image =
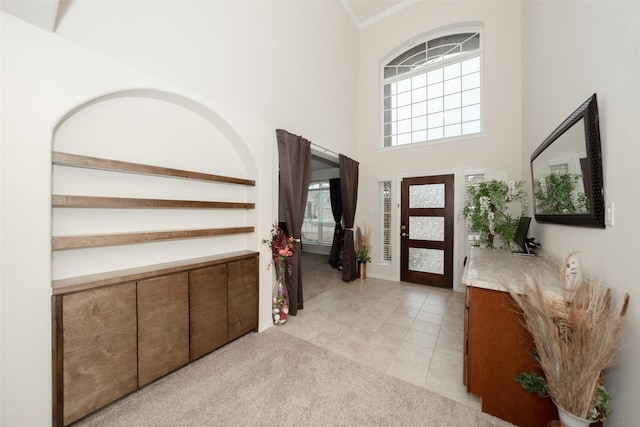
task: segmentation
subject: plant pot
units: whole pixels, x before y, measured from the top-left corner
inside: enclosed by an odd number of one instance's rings
[[[561,407],[556,404],[558,411],[560,420],[563,426],[564,427],[588,427],[592,422],[592,421],[578,417],[575,415],[570,413]]]
[[[360,261],[358,262],[359,270],[359,278],[362,279],[366,279],[366,262],[362,262]]]

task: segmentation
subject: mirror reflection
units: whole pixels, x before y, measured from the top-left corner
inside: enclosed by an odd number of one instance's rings
[[[585,130],[584,117],[577,121],[532,161],[533,185],[536,214],[577,214],[590,212],[590,204],[588,183],[590,174],[585,142]]]

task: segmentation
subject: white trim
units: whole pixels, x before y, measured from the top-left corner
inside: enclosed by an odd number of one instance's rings
[[[357,26],[359,30],[363,29],[392,15],[418,2],[418,0],[404,0],[396,5],[380,13],[369,18],[362,22]]]
[[[484,130],[483,132],[465,135],[461,135],[453,137],[443,138],[425,141],[416,143],[406,144],[391,146],[386,146],[378,147],[377,150],[378,152],[391,151],[401,149],[418,148],[436,144],[447,143],[485,137],[488,135]]]
[[[351,20],[355,27],[359,29],[360,25],[360,23],[352,8],[347,0],[340,0],[340,2]]]

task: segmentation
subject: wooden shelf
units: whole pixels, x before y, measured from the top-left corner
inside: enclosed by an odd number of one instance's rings
[[[246,250],[243,250],[234,252],[189,259],[173,261],[157,264],[79,276],[60,279],[52,281],[53,295],[59,295],[131,281],[136,281],[145,278],[168,274],[181,271],[187,266],[191,269],[197,269],[245,259],[253,258],[258,256],[258,252]]]
[[[141,243],[156,241],[218,236],[254,232],[254,226],[249,226],[245,227],[218,228],[187,230],[177,230],[150,232],[118,233],[112,234],[103,234],[68,236],[52,236],[52,250],[58,250],[73,249],[106,246]]]
[[[186,209],[255,209],[255,203],[233,202],[199,201],[180,200],[158,199],[129,198],[67,195],[62,195],[54,194],[52,197],[52,207],[57,208],[163,208]]]
[[[217,182],[249,186],[255,186],[255,181],[251,180],[203,173],[163,167],[114,160],[91,157],[54,151],[52,154],[52,161],[54,165],[68,166],[102,170],[124,172],[160,176]]]

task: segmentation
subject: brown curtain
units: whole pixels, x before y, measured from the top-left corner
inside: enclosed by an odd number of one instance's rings
[[[330,189],[330,198],[333,216],[335,223],[335,227],[333,241],[329,256],[328,262],[332,265],[333,268],[337,268],[340,264],[340,258],[342,250],[343,230],[341,225],[342,213],[342,204],[340,186],[340,178],[329,179]]]
[[[358,275],[358,270],[356,262],[356,257],[354,241],[354,233],[353,229],[357,202],[359,162],[340,154],[339,157],[340,182],[342,204],[343,208],[344,230],[344,237],[342,263],[343,264],[342,277],[343,281],[352,281],[356,279]]]
[[[284,204],[284,210],[286,225],[289,235],[294,237],[294,244],[292,260],[292,274],[285,277],[289,297],[289,314],[296,315],[298,309],[303,309],[303,295],[300,259],[301,246],[300,241],[301,231],[306,207],[311,168],[311,156],[310,141],[281,129],[276,129],[278,148],[280,189]]]

